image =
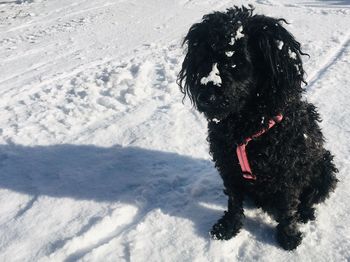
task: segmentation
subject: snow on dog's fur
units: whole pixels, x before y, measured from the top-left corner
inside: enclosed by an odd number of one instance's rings
[[[184,41],[187,46],[187,52],[178,79],[181,91],[190,98],[196,108],[208,118],[208,140],[210,144],[210,152],[224,183],[224,191],[228,198],[228,208],[224,215],[212,228],[211,235],[217,239],[229,239],[236,235],[242,227],[243,211],[242,202],[246,196],[251,197],[259,207],[271,214],[277,220],[277,240],[283,248],[289,250],[294,249],[301,243],[302,235],[298,228],[298,223],[315,219],[314,205],[324,201],[335,187],[337,180],[335,176],[337,170],[332,161],[333,156],[323,146],[323,136],[318,124],[320,118],[314,106],[302,99],[304,76],[300,45],[282,25],[285,20],[272,18],[262,15],[253,15],[253,8],[235,7],[224,12],[215,12],[204,16],[202,21],[191,27]],[[246,139],[268,128],[269,122],[279,115],[283,115],[283,120],[249,143],[246,148],[251,168],[256,180],[247,179],[243,177],[236,150]]]

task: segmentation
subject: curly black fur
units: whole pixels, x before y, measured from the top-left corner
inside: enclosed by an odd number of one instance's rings
[[[286,20],[273,18],[262,15],[253,15],[253,8],[235,7],[223,12],[215,12],[204,16],[201,22],[193,25],[184,40],[187,45],[187,52],[178,77],[178,82],[182,92],[190,98],[196,108],[208,118],[208,139],[213,160],[224,182],[225,192],[228,196],[228,210],[212,229],[211,234],[214,238],[228,239],[236,235],[242,226],[243,210],[242,203],[245,196],[251,197],[259,207],[271,214],[277,221],[277,240],[283,248],[288,250],[295,249],[301,242],[302,236],[298,228],[298,223],[315,219],[314,205],[324,201],[335,188],[337,181],[335,174],[337,170],[332,161],[333,157],[323,146],[324,139],[318,124],[320,118],[315,106],[302,99],[304,76],[301,55],[306,55],[301,51],[300,44],[281,24]],[[268,121],[281,113],[285,118],[266,133],[250,142],[247,148],[250,164],[257,179],[252,182],[243,178],[236,152],[236,146],[259,131],[268,127]],[[214,64],[217,68],[221,81],[202,81],[211,73],[215,73]]]

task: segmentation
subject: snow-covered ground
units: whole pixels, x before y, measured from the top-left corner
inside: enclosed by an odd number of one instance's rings
[[[191,24],[200,20],[203,14],[248,2],[227,0],[43,0],[23,1],[7,0],[0,3],[0,261],[338,261],[350,261],[350,182],[345,178],[350,171],[350,29],[350,1],[310,0],[261,0],[251,1],[258,13],[286,18],[291,24],[287,26],[302,44],[303,48],[312,57],[304,59],[308,77],[307,98],[317,105],[324,120],[322,124],[328,147],[335,155],[335,161],[340,171],[338,188],[328,201],[317,208],[318,220],[301,227],[306,236],[297,251],[287,252],[278,247],[274,237],[276,223],[260,210],[247,203],[243,231],[231,241],[215,241],[210,239],[208,233],[211,226],[222,215],[226,201],[222,191],[222,182],[209,158],[206,137],[206,123],[203,116],[194,111],[186,100],[182,105],[182,98],[175,81],[183,56],[181,41]]]

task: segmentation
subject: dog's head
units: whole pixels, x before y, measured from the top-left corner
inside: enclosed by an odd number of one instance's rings
[[[193,25],[185,38],[184,42],[187,46],[187,52],[178,77],[178,82],[182,92],[187,95],[197,109],[205,114],[208,119],[215,119],[222,120],[230,114],[238,114],[243,110],[270,111],[265,114],[273,114],[280,113],[287,104],[294,99],[300,99],[302,91],[301,84],[304,80],[304,71],[302,66],[300,45],[294,38],[281,24],[285,20],[272,18],[260,15],[252,15],[253,9],[235,7],[224,12],[216,12],[204,16],[201,22]]]

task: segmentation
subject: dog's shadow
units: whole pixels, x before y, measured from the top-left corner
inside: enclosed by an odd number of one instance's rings
[[[33,196],[32,202],[43,195],[59,198],[71,198],[81,200],[90,200],[100,202],[120,202],[137,206],[143,214],[157,209],[166,214],[185,218],[191,220],[195,227],[195,232],[201,237],[209,239],[209,229],[223,213],[227,200],[222,191],[222,183],[212,162],[208,160],[198,159],[173,153],[144,149],[136,147],[126,147],[116,146],[108,148],[86,145],[78,145],[24,146],[9,144],[0,146],[0,187]],[[273,245],[275,244],[271,226],[252,217],[247,217],[243,227],[258,239],[257,240]],[[33,204],[28,202],[27,206],[16,215],[20,216]]]

